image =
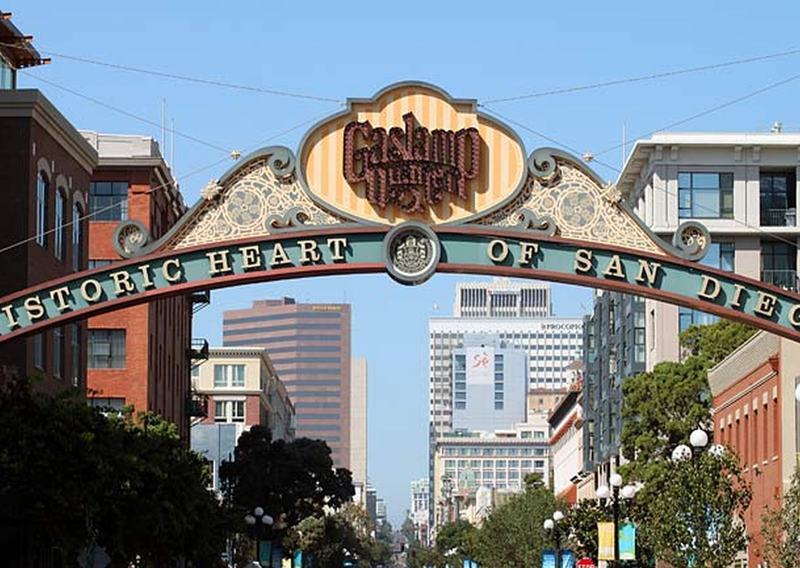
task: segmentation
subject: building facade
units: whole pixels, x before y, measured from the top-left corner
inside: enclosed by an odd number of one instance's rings
[[[414,526],[417,540],[423,544],[428,544],[429,540],[429,512],[430,490],[430,480],[427,478],[421,478],[411,482],[410,489],[410,502],[409,517]]]
[[[760,331],[710,371],[708,376],[712,395],[712,412],[714,420],[714,442],[725,446],[738,455],[744,477],[750,485],[753,497],[744,518],[750,539],[747,552],[748,567],[766,567],[763,552],[762,516],[766,510],[779,507],[781,498],[789,486],[800,455],[798,443],[798,405],[794,395],[800,375],[800,344]]]
[[[255,301],[250,308],[224,311],[223,342],[225,346],[249,346],[267,349],[276,371],[286,386],[296,410],[296,436],[325,440],[332,449],[332,457],[336,466],[350,469],[351,395],[351,310],[349,304],[301,304],[290,298],[276,300]]]
[[[703,263],[797,291],[798,226],[797,213],[800,134],[783,132],[777,124],[770,133],[659,133],[646,140],[637,141],[616,184],[627,202],[654,232],[670,240],[680,224],[689,220],[698,220],[708,227],[713,245]],[[692,324],[711,323],[715,318],[695,311],[649,300],[646,304],[648,369],[659,361],[679,359],[678,333]]]
[[[354,358],[352,362],[351,385],[351,400],[350,467],[358,501],[363,504],[364,491],[368,477],[367,459],[368,451],[368,424],[367,420],[368,384],[368,368],[366,358]]]
[[[578,499],[578,488],[581,480],[585,477],[583,447],[584,442],[583,431],[584,424],[582,407],[583,389],[582,381],[578,381],[572,385],[567,394],[556,407],[548,418],[551,434],[549,441],[551,459],[553,474],[553,489],[556,496],[571,504],[575,504]]]
[[[266,350],[259,348],[210,348],[208,359],[193,368],[193,391],[207,400],[208,413],[201,423],[210,424],[239,424],[242,432],[255,425],[269,426],[273,440],[293,440],[295,433],[295,411],[287,389],[277,374]]]
[[[552,316],[551,290],[549,284],[533,282],[529,283],[522,283],[503,278],[496,278],[489,282],[481,282],[461,283],[457,284],[453,311],[454,317],[469,318],[519,318],[548,317]]]
[[[132,406],[134,410],[154,412],[177,425],[183,439],[188,440],[189,430],[188,402],[190,395],[190,359],[192,302],[187,296],[175,296],[93,317],[88,320],[88,383],[92,404],[114,407]],[[159,239],[176,223],[186,210],[181,194],[155,140],[144,136],[100,134],[86,131],[82,135],[98,154],[99,160],[91,179],[87,209],[89,216],[89,268],[100,267],[122,259],[114,244],[115,231],[120,222],[129,220],[139,222],[153,239]]]
[[[434,506],[434,527],[461,518],[461,512],[475,502],[477,491],[481,486],[507,493],[515,493],[523,490],[525,477],[530,473],[539,473],[544,484],[549,483],[549,472],[548,431],[546,422],[538,427],[528,424],[520,424],[506,430],[491,432],[455,432],[439,436],[434,443],[433,454],[433,490],[430,498]]]
[[[256,348],[211,348],[207,359],[192,367],[192,385],[195,395],[205,402],[206,416],[191,425],[191,448],[205,457],[213,479],[213,488],[219,492],[219,467],[223,461],[232,461],[237,442],[242,433],[255,425],[269,426],[273,440],[294,440],[294,408],[285,386],[277,375],[265,350]]]
[[[616,459],[619,453],[622,429],[622,384],[625,379],[646,370],[646,351],[645,301],[639,297],[619,293],[598,290],[595,294],[593,312],[584,321],[584,359],[582,408],[585,422],[583,426],[583,469],[590,472],[598,468],[608,468],[611,461]]]
[[[0,276],[0,294],[6,294],[87,268],[88,224],[86,218],[91,174],[97,164],[97,152],[39,90],[15,90],[14,70],[38,55],[32,47],[17,50],[2,46],[0,51],[3,55],[2,83],[10,88],[0,89],[0,183],[6,189],[5,206],[0,214],[3,242],[16,245],[3,252],[3,270]],[[0,367],[6,377],[40,377],[35,386],[47,392],[57,392],[72,388],[86,389],[86,324],[79,321],[0,346]],[[0,32],[6,32],[11,20],[0,19]]]
[[[561,318],[477,319],[450,317],[434,317],[429,320],[429,404],[431,430],[434,434],[441,432],[449,432],[453,430],[454,358],[456,351],[465,349],[465,336],[488,335],[495,336],[504,348],[522,350],[528,354],[528,379],[530,388],[558,389],[567,387],[567,368],[574,360],[582,357],[583,321],[577,318]]]
[[[527,353],[519,349],[507,348],[497,335],[464,335],[463,348],[454,349],[452,366],[453,370],[453,397],[451,404],[453,411],[453,429],[457,431],[464,430],[490,431],[507,428],[517,423],[523,422],[527,419],[528,366]]]

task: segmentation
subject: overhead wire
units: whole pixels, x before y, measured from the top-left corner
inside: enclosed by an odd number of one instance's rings
[[[584,91],[663,78],[724,68],[763,61],[800,54],[800,48],[724,62],[685,68],[637,76],[561,88],[502,98],[487,99],[482,103],[487,104],[509,102]]]
[[[41,53],[77,62],[85,63],[129,72],[194,83],[252,92],[276,96],[342,104],[344,101],[340,99],[309,94],[254,86],[186,75],[159,71],[134,66],[115,63],[42,49],[37,49]],[[0,42],[1,46],[18,47],[17,44]]]
[[[794,81],[800,78],[800,74],[794,74],[790,76],[753,91],[694,114],[688,117],[668,124],[662,127],[634,137],[634,139],[639,139],[649,137],[656,133],[676,127],[734,105]],[[619,143],[592,154],[595,157],[621,148],[623,144]]]
[[[500,118],[550,142],[571,152],[580,158],[580,152],[571,146],[515,120],[504,116],[490,109],[484,105],[483,108]],[[789,244],[800,251],[800,246],[795,242],[785,238],[779,234],[769,232],[756,225],[751,224],[734,217],[731,220],[745,227],[753,230],[772,238]],[[670,191],[666,188],[654,186],[654,190],[661,191],[666,195],[679,199],[678,194]],[[592,159],[592,163],[597,163],[615,171],[619,173],[622,170],[600,160]],[[704,211],[711,213],[717,213],[716,211],[704,205],[699,204],[695,206]]]
[[[40,236],[45,236],[54,233],[85,219],[90,219],[99,214],[121,206],[121,201],[105,207],[97,209],[77,218],[61,224],[45,231],[33,235],[0,248],[0,254],[1,254],[35,240]],[[330,113],[326,112],[282,130],[275,133],[255,144],[246,147],[245,152],[253,150],[279,137],[290,133],[302,127],[319,120]],[[187,179],[229,160],[231,157],[225,157],[212,163],[193,170],[186,174],[174,178],[175,185],[179,182]],[[166,182],[149,189],[143,193],[148,195],[160,190],[172,186],[173,182]]]

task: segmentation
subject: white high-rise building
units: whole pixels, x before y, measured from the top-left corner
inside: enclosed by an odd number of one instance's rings
[[[457,283],[453,312],[454,316],[464,318],[480,317],[501,318],[511,318],[548,317],[552,315],[551,302],[551,292],[549,284],[536,282],[522,283],[503,278],[496,278],[488,282]]]
[[[422,478],[411,482],[410,493],[411,498],[410,502],[409,517],[414,525],[418,541],[423,544],[428,544],[430,484],[429,478]]]
[[[367,467],[367,402],[368,386],[367,361],[363,358],[353,358],[351,365],[351,391],[350,410],[351,414],[350,427],[350,468],[356,492],[357,501],[364,504],[366,496],[365,489],[368,474]]]
[[[583,322],[581,318],[517,318],[513,319],[438,317],[429,319],[429,415],[433,433],[451,431],[453,427],[453,404],[455,373],[454,363],[456,352],[465,350],[465,336],[475,337],[481,335],[496,338],[506,349],[520,349],[527,353],[529,388],[562,389],[568,386],[569,374],[566,368],[574,361],[582,358]]]

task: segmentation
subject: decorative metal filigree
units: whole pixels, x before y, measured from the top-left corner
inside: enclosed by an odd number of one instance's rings
[[[687,221],[680,225],[673,236],[673,246],[683,252],[683,256],[689,260],[697,261],[702,259],[707,252],[711,243],[711,238],[708,229],[700,223],[695,221]]]
[[[228,239],[270,234],[306,225],[328,225],[344,223],[345,220],[326,211],[314,203],[300,185],[294,173],[295,161],[293,153],[285,148],[270,148],[269,152],[265,151],[246,159],[245,165],[227,179],[223,177],[219,184],[223,187],[216,199],[206,200],[191,212],[192,216],[171,239],[172,247],[176,249]]]
[[[637,223],[633,215],[619,203],[609,200],[609,191],[592,178],[576,164],[568,160],[559,158],[549,152],[537,151],[529,159],[529,167],[535,168],[526,186],[518,197],[499,211],[477,221],[477,224],[519,228],[521,210],[533,211],[538,219],[550,219],[560,235],[566,238],[598,243],[611,244],[644,251],[663,254],[666,250],[648,231]]]
[[[118,224],[114,230],[113,239],[113,244],[117,252],[124,258],[131,258],[143,252],[146,248],[150,240],[150,234],[143,224],[138,221],[132,220],[127,220]]]
[[[399,282],[410,285],[420,284],[428,279],[433,274],[439,261],[441,250],[438,238],[431,228],[421,223],[411,221],[393,228],[386,236],[384,242],[384,248],[387,270],[392,277]]]
[[[217,198],[222,193],[223,187],[219,184],[218,180],[211,180],[201,191],[201,198],[207,201],[211,201]]]
[[[517,213],[518,223],[513,227],[521,231],[537,233],[549,236],[554,236],[557,232],[558,228],[554,219],[549,216],[540,216],[528,209],[523,209]]]

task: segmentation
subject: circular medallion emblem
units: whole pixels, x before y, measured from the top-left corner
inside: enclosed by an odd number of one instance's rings
[[[437,236],[428,226],[417,222],[408,222],[391,229],[384,239],[384,253],[387,270],[392,278],[403,284],[410,285],[421,284],[432,276],[439,261],[441,250]]]

